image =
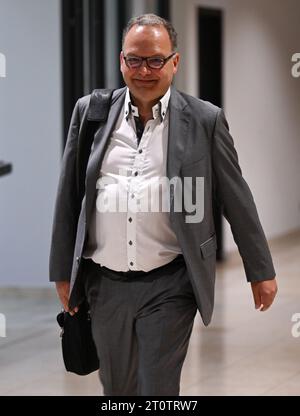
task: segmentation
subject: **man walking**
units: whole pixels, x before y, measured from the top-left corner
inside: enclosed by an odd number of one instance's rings
[[[250,190],[242,175],[233,141],[223,111],[216,106],[180,92],[170,84],[178,69],[180,56],[176,49],[177,45],[176,32],[170,23],[155,15],[144,15],[130,20],[124,31],[120,65],[126,87],[114,92],[107,121],[95,134],[86,174],[86,189],[79,216],[76,212],[75,176],[77,144],[81,135],[80,125],[88,107],[90,95],[77,100],[73,114],[63,160],[54,218],[50,262],[50,280],[56,282],[57,291],[64,308],[73,315],[86,295],[90,306],[93,334],[100,362],[99,375],[106,395],[179,395],[181,370],[186,354],[197,308],[205,325],[209,324],[213,311],[216,256],[216,241],[214,211],[218,205],[229,222],[243,262],[247,279],[251,284],[255,306],[264,312],[271,305],[277,291],[274,268],[268,246]],[[170,209],[149,210],[159,200]],[[168,192],[159,185],[162,178],[169,185]],[[190,206],[197,208],[195,216],[191,215]],[[157,190],[149,195],[149,188]]]

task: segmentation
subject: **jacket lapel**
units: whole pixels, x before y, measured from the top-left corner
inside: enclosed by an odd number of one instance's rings
[[[96,193],[96,183],[99,175],[99,171],[106,148],[119,115],[124,103],[126,88],[121,89],[116,91],[113,96],[107,122],[99,127],[94,136],[94,141],[90,157],[88,162],[86,176],[86,223],[88,224],[92,206]]]
[[[170,181],[175,177],[180,177],[180,170],[188,139],[188,131],[190,116],[189,112],[187,109],[187,103],[178,91],[173,87],[171,87],[171,93],[169,105],[170,116],[169,119],[169,134],[168,141],[167,164],[167,176]],[[170,208],[172,206],[174,195],[174,189],[173,185],[170,189]]]

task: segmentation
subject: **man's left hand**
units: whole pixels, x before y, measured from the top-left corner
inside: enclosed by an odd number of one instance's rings
[[[272,304],[277,292],[277,283],[275,278],[271,280],[258,281],[256,282],[251,282],[251,285],[255,304],[255,308],[261,310],[259,311],[264,311],[268,309],[271,305]]]

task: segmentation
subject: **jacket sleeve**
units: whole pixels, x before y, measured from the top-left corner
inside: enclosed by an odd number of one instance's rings
[[[49,281],[70,281],[71,275],[76,234],[78,218],[76,182],[76,161],[77,147],[80,123],[79,100],[75,104],[73,111],[63,156],[54,212],[50,250],[49,267]]]
[[[267,241],[259,219],[255,203],[251,192],[248,185],[244,179],[239,164],[237,153],[235,149],[233,139],[229,132],[229,127],[222,108],[218,112],[214,129],[212,145],[212,155],[213,175],[216,193],[218,201],[224,216],[229,222],[234,239],[242,259],[247,279],[247,281],[260,281],[273,279],[276,276],[273,264]]]

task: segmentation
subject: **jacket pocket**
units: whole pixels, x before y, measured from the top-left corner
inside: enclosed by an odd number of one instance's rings
[[[204,259],[213,254],[214,254],[217,248],[216,234],[212,234],[214,235],[200,245],[200,249],[202,254],[202,256]]]

